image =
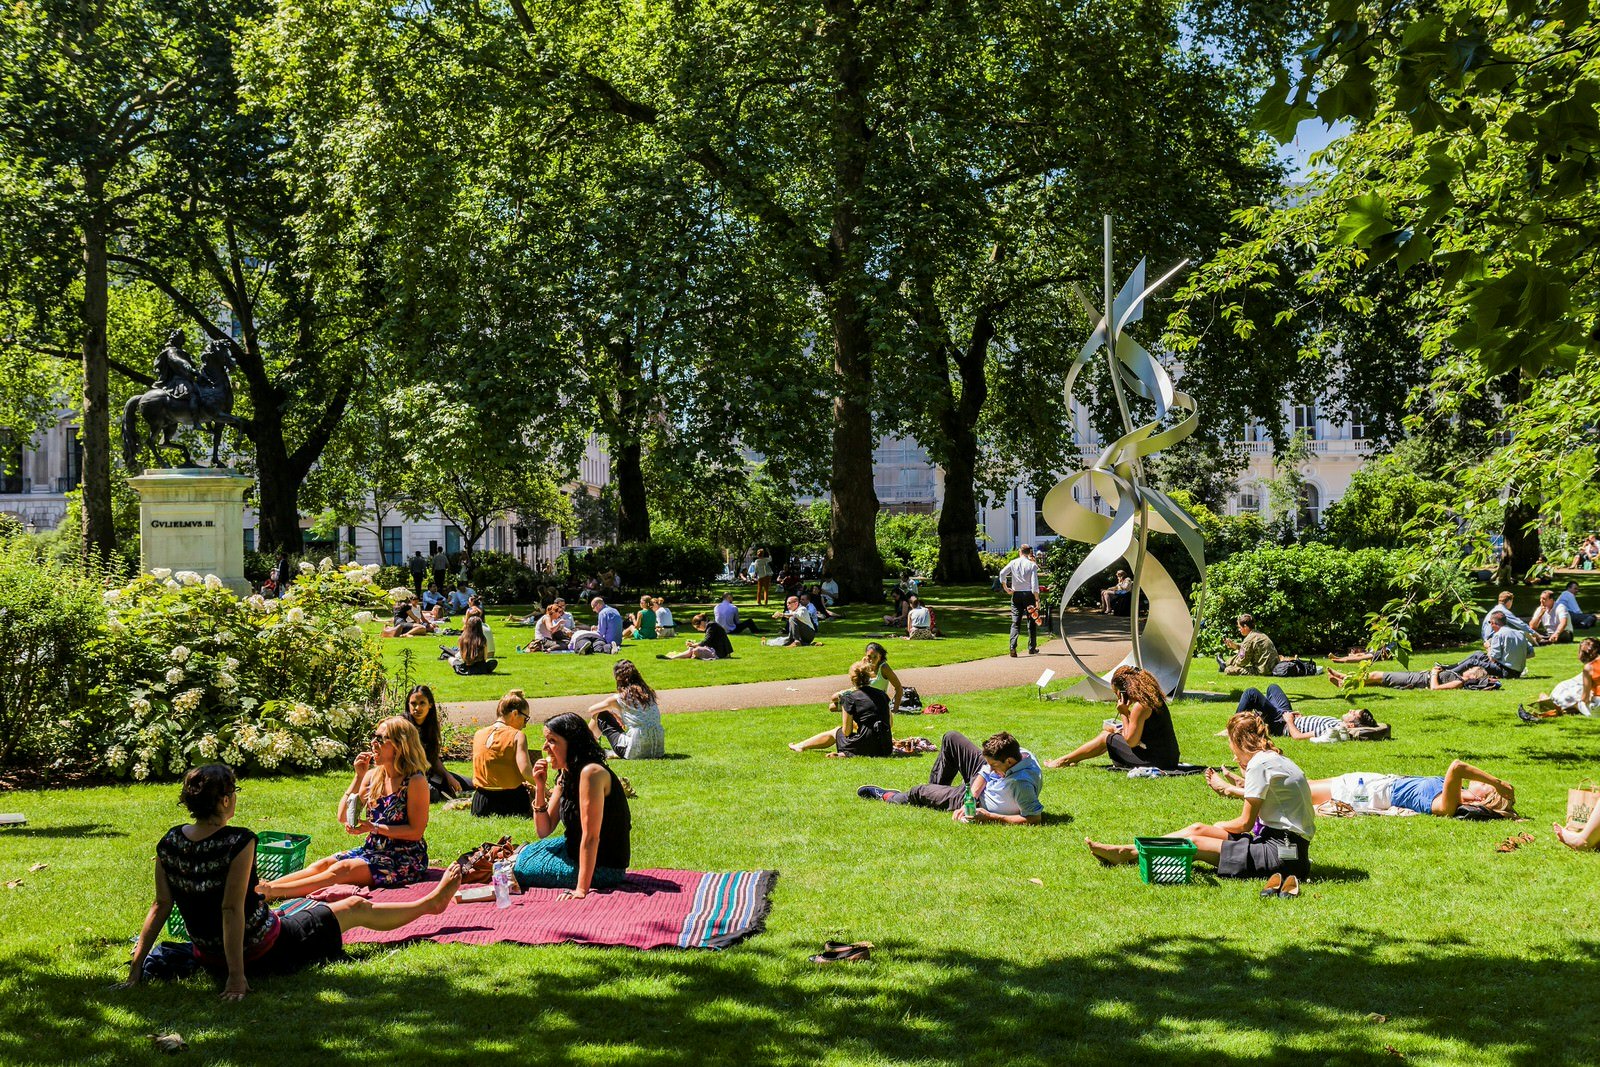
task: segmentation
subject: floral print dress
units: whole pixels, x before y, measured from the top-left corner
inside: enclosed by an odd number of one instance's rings
[[[367,863],[371,874],[371,884],[375,889],[408,885],[419,881],[429,869],[426,839],[402,840],[373,833],[368,835],[363,846],[337,854],[339,859],[357,859]],[[368,816],[368,821],[390,825],[407,825],[407,780],[396,792],[380,798]]]

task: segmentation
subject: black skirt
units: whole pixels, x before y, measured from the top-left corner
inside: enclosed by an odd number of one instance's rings
[[[1309,876],[1309,841],[1297,834],[1271,827],[1263,827],[1260,834],[1233,834],[1220,846],[1217,872],[1219,877],[1262,878],[1278,873],[1304,879]]]
[[[478,788],[472,794],[471,812],[475,816],[482,817],[501,816],[532,817],[532,798],[527,786],[519,786],[511,789],[497,790]]]

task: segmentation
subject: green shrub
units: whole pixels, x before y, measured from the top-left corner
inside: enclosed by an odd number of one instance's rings
[[[937,565],[939,541],[937,516],[929,514],[904,514],[879,511],[876,521],[876,541],[886,569],[895,576],[908,567],[918,574],[931,575]]]
[[[505,553],[480,549],[472,555],[472,587],[490,604],[532,603],[537,597],[542,578],[540,574],[513,556]],[[409,572],[403,584],[409,583]]]
[[[1344,550],[1318,543],[1283,547],[1269,546],[1237,553],[1209,569],[1200,652],[1221,652],[1223,639],[1234,635],[1233,618],[1246,612],[1254,616],[1257,628],[1269,635],[1282,653],[1313,656],[1366,644],[1370,636],[1369,616],[1406,591],[1394,581],[1405,572],[1402,555],[1378,549]],[[1446,606],[1410,621],[1408,636],[1413,643],[1423,643],[1457,635]],[[1464,573],[1445,568],[1407,576],[1409,582],[1438,588],[1466,581]]]
[[[629,542],[600,546],[580,557],[572,557],[573,568],[579,577],[593,576],[608,570],[614,571],[627,587],[636,589],[660,586],[665,583],[675,584],[685,589],[700,589],[708,586],[723,567],[722,555],[708,543],[663,537],[644,542]]]
[[[175,777],[194,764],[219,760],[243,770],[312,769],[343,761],[362,742],[377,714],[383,673],[376,645],[360,626],[389,605],[391,599],[372,581],[379,568],[348,564],[338,569],[325,559],[317,568],[304,561],[284,598],[268,600],[257,594],[240,600],[212,576],[158,569],[104,595],[102,621],[110,650],[103,667],[123,706],[105,722],[96,769],[140,780]]]
[[[47,557],[39,558],[25,537],[17,537],[0,544],[0,767],[71,768],[82,760],[94,735],[103,728],[113,703],[105,682],[105,615],[98,583],[80,570]]]
[[[1441,483],[1379,462],[1354,474],[1347,491],[1322,514],[1321,539],[1335,547],[1348,549],[1397,547],[1411,538],[1405,531],[1405,525],[1430,505],[1449,503],[1449,489]]]
[[[980,561],[985,573],[991,576],[996,576],[1010,558],[1005,554],[986,552],[980,552]]]

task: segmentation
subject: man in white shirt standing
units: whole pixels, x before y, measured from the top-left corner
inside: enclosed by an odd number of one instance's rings
[[[1028,632],[1028,653],[1037,654],[1037,625],[1028,609],[1037,605],[1039,592],[1038,569],[1031,546],[1024,544],[1019,548],[1019,556],[1000,571],[999,578],[1003,591],[1011,597],[1009,644],[1009,655],[1017,657],[1017,648],[1021,627],[1025,618]]]

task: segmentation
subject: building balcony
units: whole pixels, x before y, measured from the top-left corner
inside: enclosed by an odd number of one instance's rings
[[[889,485],[874,486],[875,493],[881,505],[898,505],[920,503],[933,504],[935,500],[935,487],[931,483],[917,486]]]

